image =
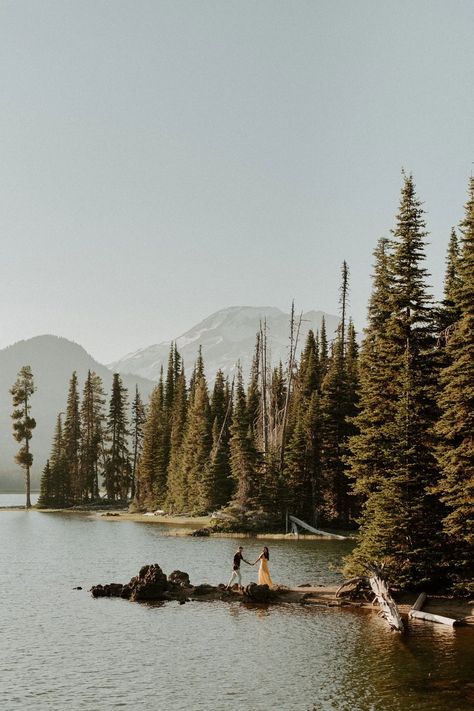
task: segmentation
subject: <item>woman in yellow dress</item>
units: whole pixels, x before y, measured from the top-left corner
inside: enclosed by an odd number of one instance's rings
[[[255,560],[254,564],[260,560],[260,567],[258,573],[258,584],[261,585],[267,584],[271,589],[273,587],[273,583],[270,575],[268,566],[269,556],[269,550],[267,546],[264,546],[261,555]]]

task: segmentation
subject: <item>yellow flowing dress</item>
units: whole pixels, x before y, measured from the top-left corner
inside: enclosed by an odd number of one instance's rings
[[[258,573],[258,584],[261,585],[265,584],[272,588],[273,584],[269,571],[268,565],[268,561],[263,555],[260,560],[260,567]]]

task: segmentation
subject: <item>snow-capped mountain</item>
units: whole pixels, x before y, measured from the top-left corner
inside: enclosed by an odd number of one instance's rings
[[[219,367],[227,374],[232,373],[240,359],[245,377],[249,371],[260,321],[267,320],[268,346],[272,363],[277,364],[281,359],[284,364],[288,357],[290,315],[274,307],[230,307],[216,312],[180,336],[176,340],[177,347],[184,360],[187,376],[191,371],[201,345],[207,374],[211,381]],[[166,370],[170,342],[162,342],[128,354],[108,366],[111,370],[125,374],[134,374],[153,380],[158,380],[162,365]],[[332,338],[339,321],[338,317],[313,310],[304,313],[300,331],[298,352],[303,345],[309,329],[318,330],[321,325],[322,317],[325,316],[328,339]]]

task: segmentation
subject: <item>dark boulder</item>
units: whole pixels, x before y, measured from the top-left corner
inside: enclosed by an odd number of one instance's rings
[[[110,584],[93,586],[91,589],[91,592],[94,597],[121,597],[122,595],[123,585],[118,583],[112,583]]]
[[[131,590],[130,599],[134,601],[141,600],[159,600],[163,598],[169,586],[167,578],[158,564],[154,564],[141,567],[138,577],[132,578],[129,584]]]
[[[175,570],[168,576],[168,580],[171,584],[176,585],[180,587],[187,588],[191,587],[191,585],[188,573],[179,570]]]

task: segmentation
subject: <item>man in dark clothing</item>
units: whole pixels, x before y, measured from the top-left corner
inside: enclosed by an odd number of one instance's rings
[[[241,561],[243,561],[249,565],[253,565],[249,561],[245,560],[243,556],[243,547],[239,546],[238,551],[234,554],[233,561],[232,574],[226,589],[230,589],[235,579],[237,580],[240,589],[242,589],[241,577],[240,566]]]

